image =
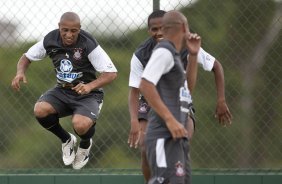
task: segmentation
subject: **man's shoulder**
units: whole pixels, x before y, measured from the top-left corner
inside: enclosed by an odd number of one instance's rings
[[[140,60],[143,65],[147,65],[146,64],[148,61],[151,55],[153,50],[157,43],[152,37],[150,37],[140,44],[138,48],[136,49],[135,53],[134,53],[136,57]]]
[[[46,34],[44,38],[45,40],[48,39],[56,39],[59,35],[59,29],[55,29]]]
[[[86,38],[91,40],[97,42],[97,41],[92,34],[86,31],[81,29],[79,34],[84,37],[86,37]]]
[[[162,40],[156,45],[155,49],[160,48],[164,48],[168,50],[172,53],[173,53],[174,56],[177,52],[175,47],[173,43],[167,40]]]
[[[87,54],[91,53],[94,49],[98,47],[99,45],[98,41],[95,39],[93,35],[88,32],[84,30],[81,30],[79,36],[80,34],[80,38],[79,45],[80,45],[87,50]]]
[[[136,50],[135,53],[144,52],[150,50],[152,50],[155,46],[157,43],[154,38],[150,37],[151,38],[148,38],[139,45]]]
[[[52,45],[57,45],[59,41],[60,33],[59,34],[59,29],[54,29],[56,30],[53,30],[46,34],[43,40],[43,44],[45,48],[49,47],[50,45],[54,46]]]

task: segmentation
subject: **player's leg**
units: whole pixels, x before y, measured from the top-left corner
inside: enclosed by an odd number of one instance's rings
[[[196,122],[195,119],[195,108],[194,110],[193,105],[192,103],[188,105],[190,106],[189,109],[189,114],[187,120],[187,122],[185,126],[188,132],[188,136],[189,142],[190,142],[192,138],[195,131]]]
[[[92,145],[92,137],[94,136],[95,132],[95,122],[91,119],[88,117],[78,114],[74,114],[72,119],[73,127],[76,133],[81,139],[79,146],[76,153],[75,159],[73,163],[73,168],[76,169],[80,169],[84,166],[86,165],[89,160],[90,152]]]
[[[57,113],[53,106],[47,102],[43,101],[39,101],[41,102],[37,102],[34,107],[34,114],[39,123],[46,129],[48,130],[60,138],[63,143],[67,141],[70,137],[70,135],[63,129],[59,123],[59,118]]]
[[[194,133],[194,121],[189,115],[188,117],[186,125],[186,128],[188,132],[188,136],[189,142],[192,138]]]
[[[51,89],[41,96],[37,102],[34,107],[34,114],[39,123],[46,129],[54,134],[59,138],[61,139],[62,143],[63,160],[65,165],[69,165],[73,162],[75,157],[74,148],[76,141],[76,140],[75,136],[69,133],[65,130],[62,127],[59,122],[59,118],[62,114],[66,114],[69,113],[65,106],[62,102],[63,97],[60,93],[58,89]]]
[[[146,149],[144,139],[145,139],[147,124],[148,123],[147,120],[143,119],[138,121],[140,122],[140,136],[139,145],[141,153],[141,167],[144,178],[146,184],[149,180],[151,175],[150,173],[150,170],[148,162],[146,155]]]
[[[158,174],[162,173],[158,170],[161,169],[162,172],[164,169],[165,168],[159,168],[158,165],[156,158],[157,153],[156,152],[158,149],[160,152],[160,148],[157,148],[157,139],[150,140],[146,139],[146,150],[147,158],[150,169],[151,170],[152,170],[150,179],[149,180],[147,183],[150,184],[163,183],[163,182],[165,178],[162,176]]]
[[[169,184],[175,183],[180,184],[190,184],[187,179],[188,174],[186,169],[187,165],[186,159],[188,154],[187,149],[186,149],[189,144],[188,143],[188,139],[185,138],[181,139],[174,140],[172,138],[165,140],[165,150],[167,165],[166,174],[165,172],[166,179],[170,180],[169,181]]]
[[[84,166],[86,165],[89,160],[90,151],[92,146],[92,137],[94,136],[95,132],[95,125],[97,120],[99,116],[100,111],[102,107],[103,101],[103,95],[101,95],[93,93],[85,97],[82,95],[80,100],[79,98],[74,101],[72,101],[72,104],[75,104],[74,113],[72,119],[73,127],[76,133],[81,139],[73,164],[73,168],[76,169],[80,169]]]
[[[151,176],[149,165],[146,154],[146,148],[144,139],[145,139],[146,132],[148,121],[148,114],[150,110],[150,107],[144,97],[142,96],[139,101],[138,117],[140,125],[140,133],[139,146],[141,154],[141,167],[145,182],[146,183],[148,182]]]
[[[150,167],[152,171],[152,176],[149,181],[149,184],[157,184],[161,183],[166,184],[175,184],[173,183],[182,184],[188,184],[184,182],[189,181],[185,178],[187,177],[186,168],[186,159],[185,155],[187,155],[186,148],[188,146],[187,139],[180,139],[174,140],[171,138],[168,139],[160,138],[156,140],[149,140],[151,141],[146,140],[146,145],[148,145],[147,150],[147,154],[149,162]]]
[[[185,168],[186,172],[185,183],[191,183],[192,181],[191,166],[190,149],[191,142],[190,142],[192,138],[195,131],[195,114],[194,116],[195,111],[192,104],[190,104],[189,113],[186,125],[186,128],[188,132],[188,141],[187,146],[186,144],[184,148],[186,153],[185,158]]]
[[[185,155],[184,153],[185,160],[184,158],[185,162],[185,170],[186,171],[185,175],[186,173],[185,178],[185,184],[189,184],[192,183],[192,172],[190,153],[190,147],[191,143],[190,145],[189,140],[188,141],[187,139],[183,141],[186,142],[183,146],[184,147],[184,151]]]

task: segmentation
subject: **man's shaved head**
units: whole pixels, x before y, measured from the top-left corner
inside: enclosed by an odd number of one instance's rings
[[[60,21],[58,25],[59,25],[60,34],[62,41],[65,46],[69,46],[73,45],[77,42],[78,36],[80,32],[81,25],[79,16],[76,13],[72,12],[66,12],[61,16]]]
[[[188,23],[188,22],[185,16],[181,13],[177,11],[173,10],[172,11],[168,11],[163,17],[163,29],[166,30],[170,28],[175,28],[177,27],[176,24],[180,24],[179,25],[183,24],[187,25]]]
[[[169,11],[163,16],[162,23],[162,28],[163,38],[173,42],[177,50],[179,51],[185,46],[186,42],[186,38],[189,33],[190,33],[187,19],[181,12],[174,10],[170,11]]]
[[[78,15],[76,13],[72,12],[65,12],[61,17],[60,22],[65,21],[69,21],[76,22],[80,24],[80,19]]]

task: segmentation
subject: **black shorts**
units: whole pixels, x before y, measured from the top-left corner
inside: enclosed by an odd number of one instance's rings
[[[142,96],[139,100],[138,116],[138,117],[139,122],[140,120],[144,120],[148,121],[148,114],[150,110],[150,107],[144,97]]]
[[[43,94],[38,100],[38,102],[44,101],[47,102],[52,105],[58,114],[59,117],[63,117],[75,114],[79,114],[88,117],[94,121],[96,121],[98,118],[103,102],[103,92],[98,92],[94,91],[88,94],[84,95],[80,95],[74,91],[70,89],[65,89],[61,87],[54,87]]]
[[[166,184],[170,183],[187,184],[191,184],[191,168],[189,154],[189,148],[188,139],[185,138],[181,139],[174,140],[171,138],[163,139],[165,138],[160,138],[155,140],[146,140],[146,148],[148,161],[150,168],[152,172],[152,176],[149,182],[151,184],[159,184],[161,183]]]

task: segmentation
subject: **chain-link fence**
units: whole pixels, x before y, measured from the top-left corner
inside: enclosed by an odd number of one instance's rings
[[[218,59],[223,66],[225,75],[226,99],[233,116],[233,125],[227,128],[221,127],[214,117],[216,102],[216,93],[213,72],[205,72],[199,68],[199,74],[196,88],[193,95],[197,121],[195,134],[191,143],[192,169],[208,168],[223,169],[281,169],[282,161],[282,97],[281,93],[282,89],[282,38],[281,34],[282,20],[282,0],[276,0],[162,0],[158,1],[148,0],[107,0],[58,0],[41,1],[31,0],[0,0],[0,106],[0,169],[67,168],[63,164],[61,156],[61,144],[58,139],[39,125],[33,115],[33,106],[39,96],[56,82],[51,62],[48,58],[43,62],[32,63],[27,73],[28,84],[23,85],[20,92],[14,92],[10,86],[11,81],[15,74],[18,59],[32,44],[43,38],[45,34],[56,28],[61,14],[67,11],[74,11],[80,15],[83,29],[91,32],[111,58],[119,71],[118,78],[111,84],[105,88],[105,99],[100,118],[97,123],[90,161],[86,168],[109,168],[140,169],[140,153],[138,149],[132,149],[126,144],[130,127],[127,102],[129,69],[130,61],[132,54],[139,44],[148,37],[147,32],[147,18],[154,8],[168,10],[176,9],[180,10],[187,16],[191,29],[202,36],[202,47]],[[73,132],[70,118],[62,118],[61,123],[68,131]]]

